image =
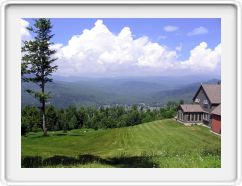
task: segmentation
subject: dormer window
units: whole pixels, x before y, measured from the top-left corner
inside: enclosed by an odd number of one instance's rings
[[[206,105],[208,104],[208,100],[203,100],[203,104]]]
[[[199,103],[200,101],[199,97],[198,99],[197,97],[195,100],[195,103]]]

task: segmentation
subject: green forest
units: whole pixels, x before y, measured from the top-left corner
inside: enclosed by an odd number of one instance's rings
[[[46,106],[46,126],[49,131],[57,131],[61,130],[66,131],[74,129],[87,128],[91,128],[97,130],[101,128],[117,128],[131,126],[152,121],[169,118],[173,118],[176,114],[176,109],[180,102],[168,102],[166,107],[158,110],[152,110],[141,107],[134,105],[130,108],[126,108],[121,106],[106,108],[102,107],[98,108],[92,107],[82,107],[78,108],[73,106],[71,106],[65,109],[59,109],[53,106]],[[25,135],[29,132],[37,132],[42,130],[42,119],[40,110],[34,106],[26,106],[22,109],[21,118],[21,134]]]

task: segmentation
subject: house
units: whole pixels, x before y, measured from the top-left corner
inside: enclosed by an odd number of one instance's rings
[[[221,105],[220,105],[214,109],[211,113],[211,129],[213,132],[221,134]]]
[[[201,84],[201,85],[195,94],[193,98],[193,103],[191,104],[183,104],[178,107],[177,112],[177,120],[187,125],[187,124],[191,125],[192,124],[201,123],[211,128],[213,132],[220,133],[221,131],[221,85],[219,84]]]

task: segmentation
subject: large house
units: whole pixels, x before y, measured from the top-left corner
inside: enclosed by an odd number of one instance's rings
[[[177,120],[185,124],[189,124],[189,125],[193,124],[200,123],[204,124],[211,128],[212,131],[220,134],[221,132],[221,85],[219,84],[201,84],[194,97],[193,98],[193,103],[191,104],[182,104],[178,107],[177,114]]]

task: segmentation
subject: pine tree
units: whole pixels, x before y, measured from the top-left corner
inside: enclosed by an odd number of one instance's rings
[[[46,83],[51,82],[52,80],[51,76],[53,72],[57,70],[57,66],[53,65],[53,62],[57,59],[52,56],[57,52],[49,47],[53,44],[50,39],[55,35],[51,34],[52,25],[50,19],[41,18],[35,20],[34,27],[28,27],[27,29],[33,33],[35,39],[27,41],[24,41],[22,49],[22,57],[21,70],[22,80],[25,82],[30,82],[34,83],[38,85],[41,91],[39,91],[28,89],[26,91],[35,97],[39,101],[41,105],[42,117],[42,126],[44,135],[47,135],[46,118],[46,102],[50,97],[50,92],[46,92],[45,87]]]

